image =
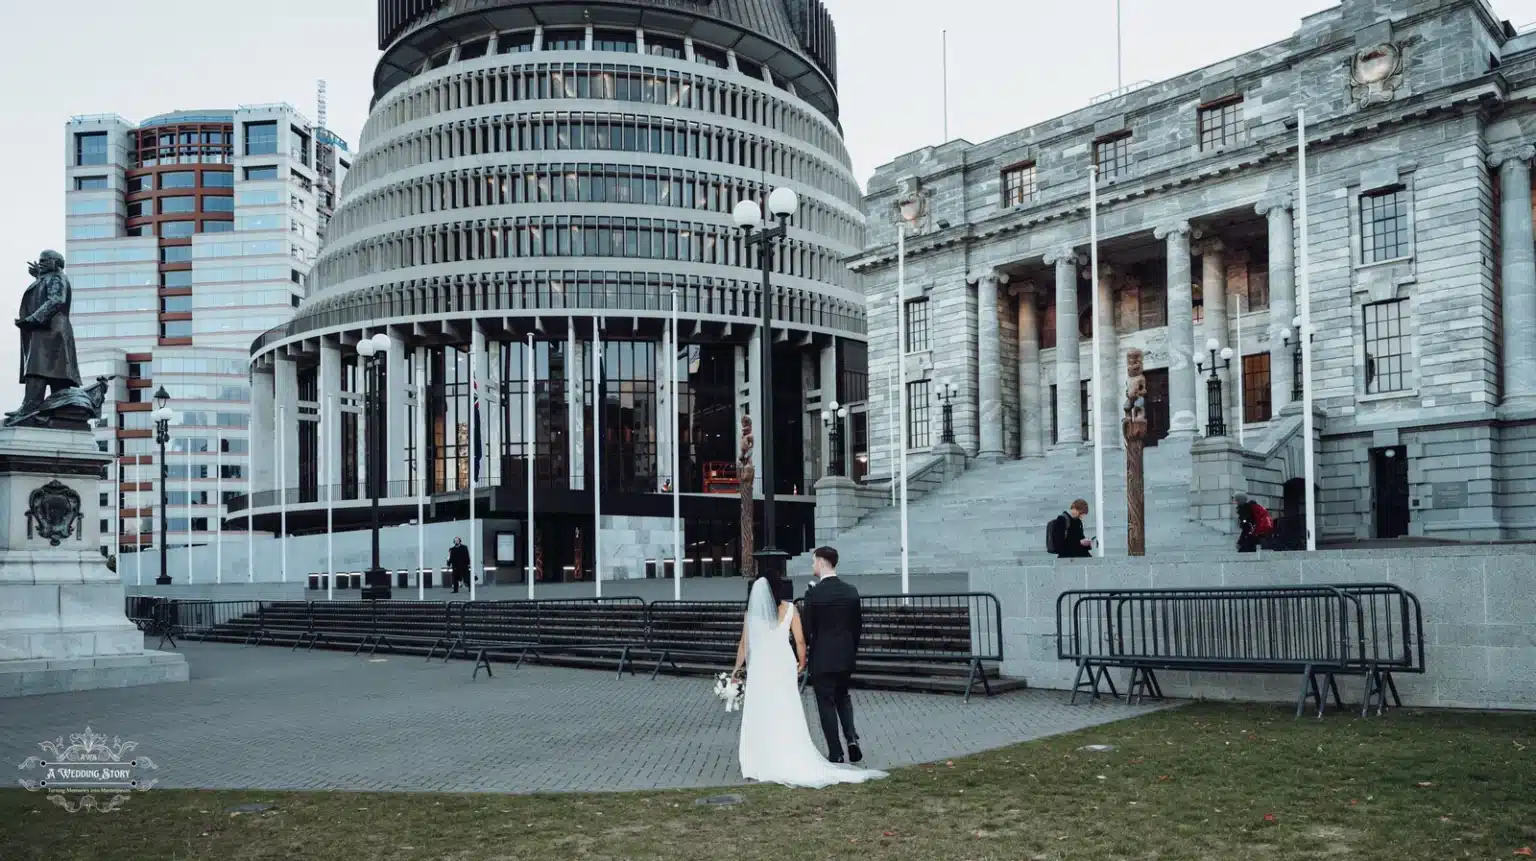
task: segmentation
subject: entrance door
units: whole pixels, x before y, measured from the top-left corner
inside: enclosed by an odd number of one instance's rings
[[[1377,538],[1395,538],[1409,534],[1410,509],[1409,504],[1409,486],[1405,446],[1371,450],[1374,480],[1374,504]]]
[[[1169,379],[1167,369],[1145,370],[1144,375],[1147,384],[1146,411],[1148,428],[1145,445],[1154,446],[1168,435],[1170,424],[1169,401]]]

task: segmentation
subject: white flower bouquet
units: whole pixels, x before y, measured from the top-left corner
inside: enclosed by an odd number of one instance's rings
[[[720,673],[715,677],[714,695],[724,701],[727,713],[741,709],[744,695],[744,687],[741,680],[727,673]]]

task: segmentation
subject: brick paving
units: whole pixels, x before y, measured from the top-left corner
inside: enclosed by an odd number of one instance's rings
[[[316,789],[471,792],[606,791],[723,786],[741,783],[735,757],[740,714],[727,714],[711,695],[709,679],[614,677],[614,673],[497,664],[495,678],[470,680],[471,664],[392,656],[372,660],[342,652],[291,652],[285,648],[183,643],[193,678],[186,684],[116,689],[0,700],[0,758],[18,763],[37,752],[37,743],[86,728],[139,742],[139,751],[157,762],[162,787],[226,789]],[[1110,702],[1069,706],[1061,691],[1025,691],[964,703],[957,697],[856,690],[854,697],[869,766],[889,768],[949,758],[1141,714],[1149,710]],[[805,707],[819,738],[809,690]]]

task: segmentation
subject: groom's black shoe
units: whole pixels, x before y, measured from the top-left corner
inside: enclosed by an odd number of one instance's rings
[[[843,755],[840,753],[833,753],[828,756],[828,761],[835,764],[840,764],[845,761]]]
[[[857,763],[861,762],[863,758],[863,754],[859,744],[855,742],[848,743],[848,760],[852,763]]]

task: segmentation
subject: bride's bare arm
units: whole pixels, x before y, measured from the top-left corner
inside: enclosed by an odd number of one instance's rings
[[[791,630],[798,658],[798,667],[802,671],[806,668],[808,659],[806,643],[799,615],[795,614],[791,620]]]
[[[747,653],[747,634],[745,620],[739,642],[733,671],[733,675],[739,674],[745,662]]]

